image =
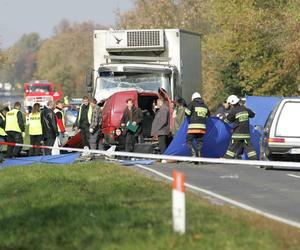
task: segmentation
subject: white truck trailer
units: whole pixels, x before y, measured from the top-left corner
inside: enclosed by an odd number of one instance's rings
[[[105,100],[113,94],[117,92],[136,89],[139,92],[156,92],[160,87],[164,88],[169,95],[173,100],[182,96],[189,103],[192,93],[201,89],[201,37],[199,34],[178,29],[149,29],[147,30],[94,30],[94,73],[87,82],[87,88],[99,102]]]

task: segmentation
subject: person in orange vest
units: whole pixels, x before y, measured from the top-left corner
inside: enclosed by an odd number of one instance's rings
[[[33,145],[41,145],[41,144],[43,140],[43,135],[41,119],[40,105],[39,103],[35,103],[33,106],[32,111],[29,115],[29,121],[28,119],[29,124],[29,128],[30,144]],[[40,155],[41,151],[39,148],[30,148],[29,153],[30,156],[35,156]]]
[[[0,141],[2,142],[6,142],[7,140],[7,135],[5,131],[5,127],[6,121],[5,117],[7,112],[9,111],[9,109],[8,107],[4,107],[0,112]],[[3,145],[0,145],[0,162],[3,162],[4,159],[2,151],[3,147]]]
[[[63,109],[64,105],[62,101],[57,101],[56,104],[56,108],[54,110],[56,120],[59,134],[59,139],[61,144],[64,145],[65,141],[66,141],[65,132],[66,132],[65,125],[65,121]]]
[[[6,120],[5,131],[7,134],[7,140],[8,142],[17,143],[23,143],[23,139],[25,136],[25,123],[22,112],[20,111],[21,107],[21,103],[20,102],[16,102],[13,109],[6,113]],[[10,158],[19,156],[21,152],[22,147],[8,146],[7,153],[7,158]]]

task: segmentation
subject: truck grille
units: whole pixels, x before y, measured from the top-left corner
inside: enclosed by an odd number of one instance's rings
[[[160,41],[160,34],[159,30],[147,30],[143,31],[131,31],[127,32],[127,46],[130,47],[134,47],[153,46],[158,46],[161,44]]]

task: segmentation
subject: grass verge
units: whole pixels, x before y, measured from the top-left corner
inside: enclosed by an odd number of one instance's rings
[[[169,183],[154,181],[131,170],[111,164],[96,162],[92,162],[85,164],[76,164],[64,167],[51,165],[6,168],[0,171],[0,249],[152,249],[273,249],[299,249],[300,243],[300,230],[290,227],[232,207],[213,205],[193,194],[187,194],[187,233],[184,237],[173,234],[172,229],[171,206],[171,192]]]

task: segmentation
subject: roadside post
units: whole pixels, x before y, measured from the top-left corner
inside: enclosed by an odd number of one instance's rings
[[[172,208],[173,224],[173,228],[174,232],[181,234],[185,234],[186,228],[186,221],[185,200],[185,189],[184,184],[185,180],[185,176],[183,173],[177,172],[175,169],[173,172],[172,197]]]

